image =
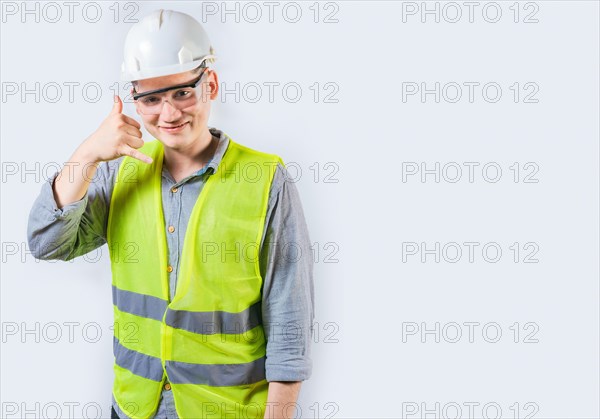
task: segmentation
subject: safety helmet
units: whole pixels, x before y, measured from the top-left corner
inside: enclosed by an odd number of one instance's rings
[[[208,62],[213,62],[216,58],[208,36],[199,22],[190,15],[172,10],[159,9],[154,11],[132,26],[127,35],[124,46],[124,59],[121,69],[121,80],[126,81],[139,80],[186,72]]]

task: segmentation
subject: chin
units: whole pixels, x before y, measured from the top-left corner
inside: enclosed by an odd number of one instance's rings
[[[160,140],[164,145],[170,148],[177,149],[183,146],[188,144],[193,141],[190,133],[182,134],[171,134],[159,132],[156,138]]]

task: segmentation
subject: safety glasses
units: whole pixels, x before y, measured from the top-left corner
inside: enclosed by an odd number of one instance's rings
[[[142,114],[149,115],[157,115],[161,113],[164,102],[168,101],[171,105],[180,110],[196,105],[199,99],[197,88],[206,72],[206,67],[197,79],[189,83],[169,87],[141,93],[137,93],[134,88],[133,93],[133,99],[138,104],[138,108]]]

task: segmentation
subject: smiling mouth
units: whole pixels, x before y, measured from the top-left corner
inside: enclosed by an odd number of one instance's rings
[[[188,123],[186,122],[183,123],[179,125],[173,126],[160,126],[161,128],[170,129],[178,128]]]
[[[180,125],[167,127],[168,126],[159,126],[159,128],[164,130],[168,132],[172,132],[177,131],[183,128],[189,121],[188,121],[181,124]]]

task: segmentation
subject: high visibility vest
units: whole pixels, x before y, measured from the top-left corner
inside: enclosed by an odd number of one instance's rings
[[[170,301],[168,273],[166,232],[162,206],[161,177],[164,149],[158,139],[147,143],[139,150],[153,158],[153,163],[148,164],[127,156],[121,162],[111,199],[107,230],[107,239],[111,261],[114,314],[114,397],[120,408],[132,418],[147,418],[156,412],[164,381],[170,381],[177,414],[182,418],[214,417],[263,418],[268,387],[265,375],[266,340],[262,323],[261,309],[262,279],[259,267],[259,250],[265,223],[269,192],[277,163],[284,164],[279,156],[254,150],[230,141],[216,172],[208,177],[191,213],[185,235],[174,299]]]

